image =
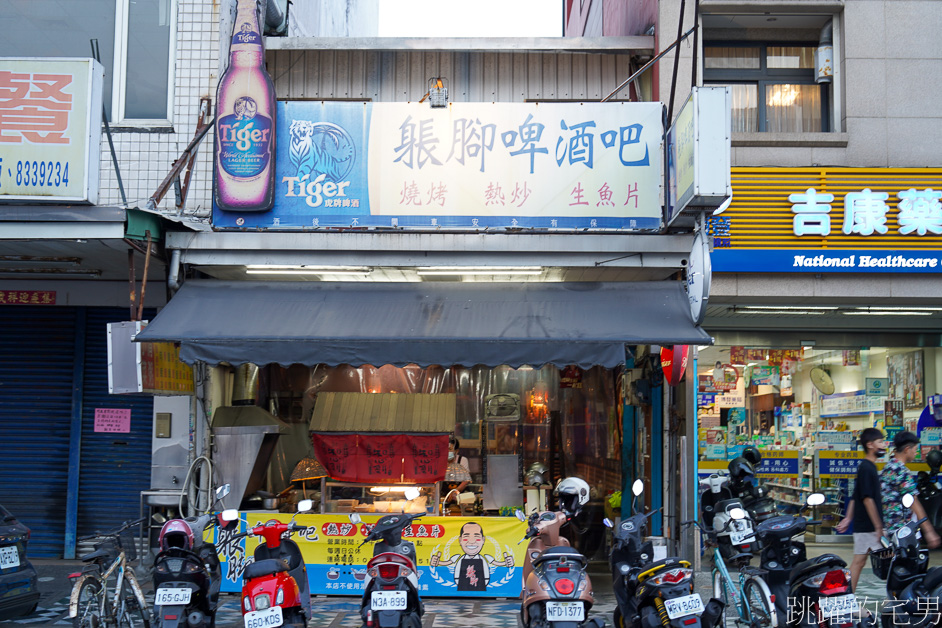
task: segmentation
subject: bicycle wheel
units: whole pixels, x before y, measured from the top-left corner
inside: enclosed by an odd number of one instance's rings
[[[723,614],[719,619],[718,628],[731,628],[735,626],[738,615],[738,609],[730,603],[732,597],[729,592],[722,575],[718,570],[713,570],[713,597],[721,600],[724,604],[724,609]]]
[[[77,599],[77,615],[72,619],[74,628],[98,628],[104,624],[102,620],[100,598],[102,590],[101,584],[98,579],[92,576],[87,576],[80,579],[75,586],[79,587]]]
[[[778,624],[775,606],[771,598],[771,594],[765,582],[759,578],[749,577],[743,585],[743,593],[744,601],[748,608],[751,628],[776,628]]]
[[[121,602],[118,620],[119,626],[123,628],[150,628],[150,622],[146,608],[135,594],[133,587],[126,581],[122,583]]]

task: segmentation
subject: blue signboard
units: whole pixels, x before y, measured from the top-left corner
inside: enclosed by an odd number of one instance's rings
[[[812,273],[833,272],[878,272],[895,273],[908,272],[937,273],[942,272],[942,251],[905,251],[839,250],[823,253],[819,250],[768,250],[715,248],[711,253],[714,272],[808,272]]]
[[[658,230],[662,224],[662,106],[658,103],[455,103],[444,109],[431,109],[425,103],[302,102],[278,102],[274,208],[266,212],[224,211],[214,205],[213,224],[216,229],[310,230],[335,228],[574,229]]]

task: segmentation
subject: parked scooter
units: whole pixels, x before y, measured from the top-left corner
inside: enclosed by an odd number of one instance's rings
[[[723,559],[727,561],[755,552],[757,543],[751,518],[747,517],[739,518],[733,517],[732,513],[739,510],[747,512],[741,499],[733,496],[733,492],[729,486],[729,476],[712,474],[708,477],[700,481],[700,498],[701,520],[707,530],[712,530],[711,538],[715,538]]]
[[[648,520],[657,510],[645,514],[639,511],[636,503],[644,488],[642,480],[636,480],[632,487],[634,498],[632,505],[633,515],[614,527],[610,520],[604,519],[606,525],[613,528],[613,546],[610,561],[617,604],[613,617],[614,628],[637,626],[645,628],[673,627],[678,628],[714,628],[723,615],[724,603],[714,597],[704,606],[701,596],[693,591],[693,573],[689,562],[673,557],[654,562],[652,542],[643,540]]]
[[[360,606],[360,614],[365,626],[369,628],[421,628],[421,619],[424,613],[424,607],[419,594],[415,547],[411,540],[401,538],[405,528],[423,513],[389,515],[380,518],[360,545],[376,541],[371,559],[367,564],[365,587]],[[360,516],[355,513],[350,515],[350,520],[356,524],[362,523]]]
[[[911,628],[919,628],[939,623],[939,596],[942,592],[942,566],[928,570],[928,550],[919,547],[919,527],[927,518],[917,521],[911,521],[897,529],[889,539],[883,538],[884,550],[871,553],[871,562],[876,576],[886,581],[887,602],[881,615],[882,628],[905,625]],[[902,496],[902,504],[909,509],[915,501],[912,494]]]
[[[742,455],[729,462],[728,467],[730,480],[729,484],[734,497],[740,499],[744,508],[755,525],[778,515],[775,502],[768,494],[768,490],[763,486],[757,485],[756,470],[762,459],[761,453],[755,446],[749,446],[744,449]]]
[[[918,472],[917,480],[918,496],[921,503],[925,509],[927,517],[938,533],[942,528],[942,485],[937,480],[942,464],[942,451],[933,448],[925,457],[926,461],[929,467],[929,472],[923,471]]]
[[[566,478],[559,483],[554,492],[558,499],[559,512],[533,513],[528,519],[519,509],[515,514],[522,521],[528,521],[528,527],[523,540],[529,540],[524,565],[525,580],[521,608],[521,620],[524,628],[574,628],[587,627],[604,628],[606,622],[600,618],[585,619],[595,600],[587,568],[587,558],[561,540],[560,528],[577,515],[589,500],[589,485],[579,478]]]
[[[293,521],[297,514],[311,510],[313,505],[311,500],[302,500],[298,505],[297,512],[288,524],[275,521],[253,527],[249,531],[231,536],[233,540],[251,535],[263,538],[265,542],[257,546],[254,552],[254,561],[248,565],[243,573],[242,600],[242,610],[245,628],[273,628],[284,625],[294,628],[305,628],[312,616],[310,591],[305,564],[298,545],[289,538],[291,532],[305,529]],[[239,520],[238,510],[227,510],[222,513],[223,520],[229,522]]]
[[[153,580],[155,588],[154,609],[154,625],[160,628],[175,628],[184,624],[192,628],[214,628],[221,582],[221,570],[216,547],[213,541],[204,541],[204,532],[220,522],[214,514],[205,514],[200,516],[166,521],[159,534],[160,551],[155,558],[153,568]],[[230,486],[226,484],[216,490],[216,501],[224,498],[229,492]]]
[[[789,615],[790,609],[794,614],[796,601],[789,599],[791,588],[791,578],[794,568],[807,560],[804,534],[808,525],[820,524],[819,521],[807,521],[800,511],[795,515],[781,515],[766,520],[756,525],[755,533],[760,547],[760,566],[766,573],[763,577],[773,595],[778,621],[783,622]],[[806,508],[824,503],[824,495],[815,493],[808,496]],[[792,608],[788,608],[790,600]]]

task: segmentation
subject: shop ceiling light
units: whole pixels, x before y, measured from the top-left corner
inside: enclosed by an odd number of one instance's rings
[[[424,276],[445,276],[468,275],[541,275],[544,269],[540,266],[439,266],[437,267],[418,267],[416,270],[417,275]]]
[[[323,275],[346,276],[369,276],[373,269],[365,267],[285,267],[270,266],[272,267],[246,267],[246,274],[251,275]]]
[[[42,268],[0,267],[0,275],[12,275],[36,277],[41,276],[68,277],[86,277],[97,278],[102,275],[102,271],[95,269],[67,268],[56,267],[54,268]]]
[[[921,307],[917,306],[913,307],[901,306],[869,306],[865,307],[857,307],[856,310],[877,311],[930,311],[928,312],[942,311],[942,307]]]
[[[821,310],[826,311],[839,309],[838,306],[814,306],[810,305],[806,306],[768,305],[746,305],[744,306],[733,306],[737,311],[750,309],[755,310]]]
[[[372,267],[362,266],[338,265],[301,265],[295,264],[291,265],[263,264],[253,265],[255,264],[246,265],[246,270],[302,270],[309,271],[330,272],[345,271],[366,273],[371,271]]]
[[[788,309],[749,310],[735,309],[736,313],[740,314],[755,315],[787,315],[791,316],[796,315],[822,315],[829,312],[822,310],[810,310]]]
[[[857,316],[931,316],[935,313],[931,311],[901,311],[895,310],[893,311],[845,311],[840,313],[844,315]]]

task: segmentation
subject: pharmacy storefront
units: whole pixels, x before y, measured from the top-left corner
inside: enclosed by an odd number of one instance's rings
[[[800,505],[811,492],[823,492],[828,500],[814,518],[825,520],[815,533],[832,540],[833,527],[842,516],[862,452],[857,451],[857,433],[868,426],[882,429],[888,438],[905,429],[921,436],[921,451],[912,471],[930,471],[925,459],[929,450],[939,448],[942,431],[942,368],[939,332],[942,327],[942,303],[935,287],[942,265],[942,169],[733,168],[734,199],[728,209],[708,221],[713,248],[714,290],[704,328],[716,338],[716,346],[700,350],[698,365],[698,454],[700,475],[722,469],[750,443],[759,447],[764,458],[757,472],[782,510]]]

